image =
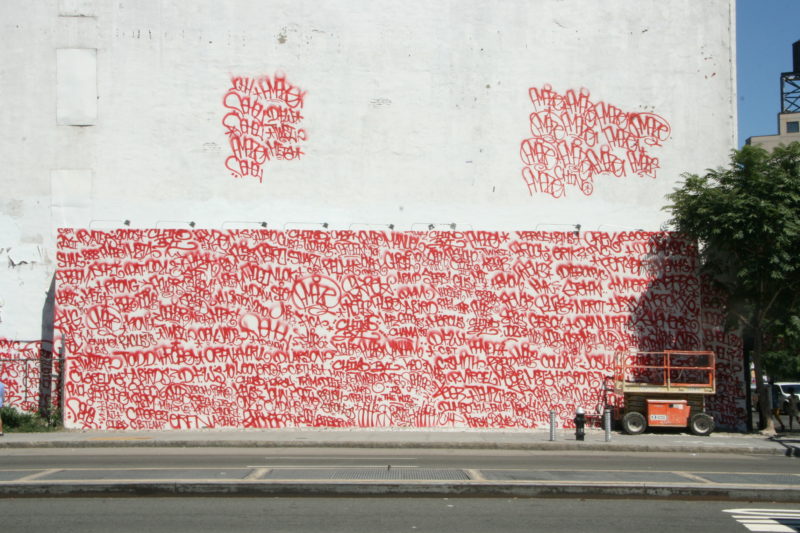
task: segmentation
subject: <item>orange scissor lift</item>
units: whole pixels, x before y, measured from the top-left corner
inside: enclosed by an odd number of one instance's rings
[[[673,350],[660,352],[634,352],[617,354],[615,367],[614,388],[617,395],[624,398],[621,420],[622,429],[629,434],[640,434],[648,427],[688,427],[694,435],[709,435],[715,428],[714,418],[705,412],[705,396],[715,394],[715,354],[710,351],[681,351]]]

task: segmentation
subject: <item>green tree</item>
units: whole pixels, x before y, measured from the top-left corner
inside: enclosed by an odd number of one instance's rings
[[[759,147],[748,146],[732,152],[730,166],[707,171],[704,175],[684,174],[682,184],[666,197],[672,202],[665,209],[672,213],[670,223],[675,230],[697,240],[700,258],[701,271],[709,276],[727,295],[726,306],[730,322],[753,335],[751,358],[755,368],[758,398],[768,398],[763,382],[765,364],[797,366],[797,353],[791,350],[800,344],[800,312],[798,298],[800,286],[800,143],[792,143],[769,152]],[[768,404],[762,401],[760,405],[761,420],[766,422],[766,431],[775,431]],[[767,368],[773,377],[777,368]]]

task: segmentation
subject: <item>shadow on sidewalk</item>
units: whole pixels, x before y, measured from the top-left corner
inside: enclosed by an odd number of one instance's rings
[[[785,455],[788,457],[800,457],[800,434],[790,439],[785,435],[776,435],[768,439],[781,445],[785,448]]]

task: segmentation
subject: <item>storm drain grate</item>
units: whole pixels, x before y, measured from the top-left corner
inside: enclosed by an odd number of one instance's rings
[[[263,479],[312,480],[413,480],[440,481],[452,481],[469,480],[468,476],[461,470],[455,469],[441,469],[419,468],[397,467],[389,469],[380,467],[369,468],[328,469],[310,468],[273,468]]]

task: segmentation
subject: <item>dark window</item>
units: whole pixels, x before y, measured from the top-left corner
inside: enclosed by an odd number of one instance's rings
[[[787,133],[796,133],[800,132],[800,122],[796,121],[790,121],[786,123],[787,129]]]

